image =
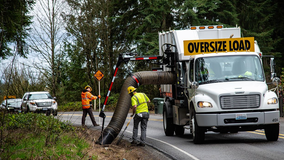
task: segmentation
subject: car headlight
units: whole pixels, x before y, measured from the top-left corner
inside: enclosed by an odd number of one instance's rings
[[[30,102],[31,105],[36,105],[36,103],[34,102]]]
[[[277,104],[278,102],[277,98],[273,97],[275,98],[271,98],[267,100],[267,104]]]
[[[198,103],[198,107],[201,108],[212,108],[213,107],[211,103],[209,102],[203,101],[199,101]]]

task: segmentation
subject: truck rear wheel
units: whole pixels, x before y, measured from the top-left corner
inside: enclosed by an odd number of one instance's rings
[[[265,134],[268,141],[277,141],[279,136],[279,124],[270,124],[272,125],[267,125],[265,128]]]
[[[165,102],[164,104],[163,113],[163,125],[164,131],[166,136],[172,136],[174,135],[175,127],[173,123],[173,118],[171,118],[167,115],[169,115],[168,112],[169,112],[167,108],[168,108],[170,104],[169,102]]]

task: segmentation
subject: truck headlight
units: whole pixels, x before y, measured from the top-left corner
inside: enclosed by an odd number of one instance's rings
[[[275,98],[271,98],[267,100],[267,104],[277,104],[278,102],[277,98],[273,97]]]
[[[201,108],[212,108],[213,107],[211,103],[209,102],[203,101],[199,101],[198,103],[198,107]]]

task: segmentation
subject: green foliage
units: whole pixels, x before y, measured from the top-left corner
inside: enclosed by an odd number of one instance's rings
[[[9,0],[0,0],[0,33],[0,58],[5,58],[11,54],[11,50],[10,47],[11,43],[15,43],[17,46],[17,51],[19,55],[25,56],[24,47],[27,47],[24,40],[27,35],[27,27],[30,25],[31,21],[31,16],[28,15],[29,10],[31,9],[34,3],[34,0],[24,0],[26,1],[20,0],[13,1]]]
[[[70,102],[63,104],[62,104],[58,106],[58,111],[81,111],[82,109],[82,102],[80,101],[76,101],[74,102]]]
[[[81,159],[85,156],[84,149],[89,147],[88,143],[87,143],[76,134],[74,127],[67,123],[62,122],[55,118],[51,116],[46,116],[43,114],[36,114],[32,113],[24,114],[6,114],[2,110],[1,115],[1,134],[1,158],[4,159],[58,159]]]
[[[82,102],[80,101],[71,101],[73,102],[61,103],[58,107],[58,111],[64,112],[73,111],[82,111]],[[115,108],[117,104],[120,94],[116,93],[114,93],[109,96],[108,101],[106,106],[105,111],[114,111]],[[96,108],[98,111],[99,107],[99,99],[95,100],[96,104]],[[101,100],[101,108],[102,108],[105,97],[102,97]]]
[[[64,130],[68,131],[72,131],[73,130],[72,126],[69,125],[65,123],[61,122],[57,119],[51,116],[45,116],[44,114],[40,114],[30,113],[25,114],[19,113],[21,114],[5,114],[4,120],[5,124],[4,127],[9,130],[12,129],[25,129],[33,131],[38,130],[47,131],[51,129],[47,127],[50,126],[52,124],[51,132],[56,133],[61,132]],[[2,110],[1,114],[4,114]]]

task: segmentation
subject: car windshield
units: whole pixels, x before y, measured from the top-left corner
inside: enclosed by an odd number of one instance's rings
[[[30,100],[46,99],[52,99],[52,96],[48,93],[39,93],[35,94],[30,94],[28,98]]]
[[[200,58],[196,59],[195,64],[195,80],[201,84],[214,83],[230,81],[264,81],[264,77],[262,68],[260,60],[257,56],[251,55],[247,55],[249,56],[232,56],[212,57]]]

